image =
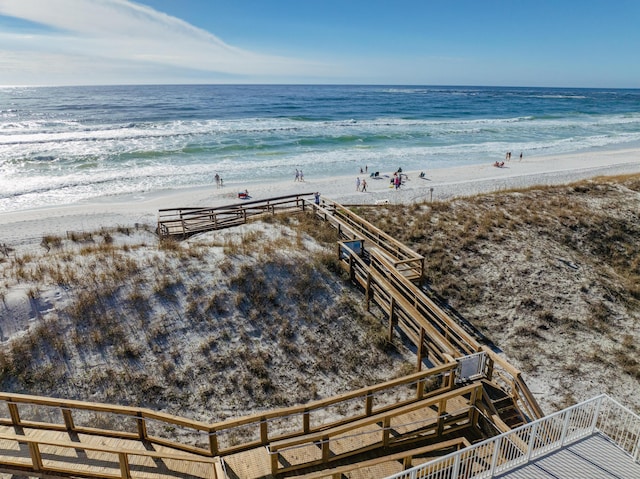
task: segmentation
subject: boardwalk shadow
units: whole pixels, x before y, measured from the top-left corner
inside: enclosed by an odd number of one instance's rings
[[[452,306],[448,302],[445,298],[440,295],[427,284],[423,284],[420,288],[433,302],[453,319],[468,333],[474,337],[479,343],[488,346],[494,353],[500,353],[503,351],[496,345],[470,322],[458,311]]]

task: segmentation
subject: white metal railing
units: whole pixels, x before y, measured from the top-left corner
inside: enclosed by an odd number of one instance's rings
[[[491,478],[498,474],[519,466],[537,457],[562,448],[570,443],[597,433],[605,435],[620,448],[630,455],[637,463],[640,459],[640,417],[608,396],[600,395],[571,407],[464,449],[389,477],[386,479],[447,479],[470,478]]]

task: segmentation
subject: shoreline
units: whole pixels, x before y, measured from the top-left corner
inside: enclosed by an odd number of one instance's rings
[[[260,184],[243,185],[229,184],[217,189],[213,180],[211,187],[198,187],[176,190],[167,190],[123,196],[105,197],[84,203],[0,213],[0,223],[3,231],[0,237],[0,243],[12,245],[39,243],[45,234],[59,235],[71,231],[95,230],[105,227],[132,226],[136,224],[155,226],[159,209],[192,206],[213,207],[240,202],[237,193],[248,188],[252,199],[257,200],[280,196],[308,193],[318,191],[324,197],[344,204],[373,204],[380,200],[388,200],[390,204],[402,204],[451,199],[485,193],[536,186],[565,184],[593,177],[640,173],[640,148],[567,154],[551,157],[525,157],[521,162],[517,157],[505,163],[503,168],[497,168],[491,163],[427,170],[424,178],[419,177],[420,171],[403,171],[409,178],[398,191],[389,183],[393,172],[381,171],[379,180],[356,172],[352,175],[316,179],[307,177],[304,182],[284,181]],[[356,177],[365,178],[367,182],[367,192],[356,191]]]

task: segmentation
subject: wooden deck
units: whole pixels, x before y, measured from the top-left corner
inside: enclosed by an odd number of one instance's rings
[[[78,476],[84,477],[154,479],[180,478],[187,479],[217,479],[216,470],[221,471],[220,459],[205,457],[142,441],[40,429],[0,426],[0,470],[19,475]]]
[[[312,204],[313,192],[272,198],[264,200],[245,201],[226,206],[209,208],[195,207],[183,207],[159,210],[157,233],[162,238],[185,238],[199,233],[227,228],[244,224],[251,218],[279,213],[289,213],[303,211]]]

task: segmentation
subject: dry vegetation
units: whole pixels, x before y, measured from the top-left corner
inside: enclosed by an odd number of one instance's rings
[[[398,342],[387,344],[383,322],[363,310],[363,298],[344,279],[335,258],[335,233],[309,216],[298,215],[195,237],[185,242],[159,242],[151,231],[125,228],[91,233],[73,233],[65,237],[44,236],[39,246],[19,251],[0,244],[0,390],[145,406],[212,422],[262,409],[301,403],[410,372],[414,357]],[[427,257],[427,286],[491,340],[520,369],[547,413],[604,391],[639,410],[640,370],[638,339],[640,335],[640,176],[594,180],[561,187],[534,188],[438,203],[359,209],[361,215]]]
[[[323,230],[310,218],[300,217],[293,220],[300,230],[262,223],[200,236],[185,242],[158,241],[151,232],[122,230],[44,238],[38,249],[25,252],[12,251],[7,247],[0,264],[3,285],[0,309],[3,343],[0,353],[0,390],[144,406],[213,422],[262,409],[301,403],[407,373],[409,353],[387,345],[383,324],[362,309],[362,298],[340,275],[334,255],[336,238],[326,229],[328,245],[313,240],[301,230]]]
[[[602,178],[566,186],[533,188],[522,191],[503,192],[439,203],[359,210],[362,215],[427,258],[427,281],[429,286],[503,351],[525,374],[526,379],[548,412],[604,392],[639,410],[640,403],[640,242],[640,175],[626,177]]]

